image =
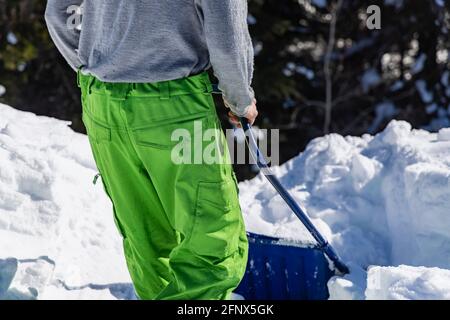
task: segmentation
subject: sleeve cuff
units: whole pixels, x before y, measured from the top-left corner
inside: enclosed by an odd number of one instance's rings
[[[240,105],[231,103],[223,94],[223,97],[224,103],[226,107],[230,109],[233,113],[239,117],[244,117],[247,113],[252,104],[255,99],[255,94],[253,88],[249,87],[249,91],[250,95],[246,98],[244,103]]]

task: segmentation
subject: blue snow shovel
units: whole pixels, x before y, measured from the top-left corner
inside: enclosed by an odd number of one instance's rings
[[[248,233],[249,245],[249,257],[245,275],[235,292],[250,300],[323,300],[328,298],[327,282],[332,276],[347,274],[349,270],[326,239],[322,236],[299,205],[271,171],[265,158],[258,148],[251,126],[245,118],[241,118],[241,123],[246,135],[246,140],[251,154],[261,171],[314,238],[318,245],[310,246],[291,240],[265,236],[252,233]]]

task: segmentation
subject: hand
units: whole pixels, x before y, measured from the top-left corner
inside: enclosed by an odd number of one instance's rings
[[[252,125],[255,121],[258,115],[257,107],[256,104],[256,100],[254,99],[245,116],[244,117],[248,119],[249,123]],[[237,116],[231,111],[229,111],[228,114],[229,119],[231,123],[238,127],[241,127],[241,124],[238,116]]]

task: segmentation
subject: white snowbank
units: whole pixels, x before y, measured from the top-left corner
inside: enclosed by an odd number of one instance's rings
[[[86,136],[75,133],[68,127],[66,122],[19,111],[7,106],[0,104],[0,299],[14,298],[65,299],[84,299],[129,298],[133,297],[133,291],[123,257],[121,242],[112,218],[111,204],[103,192],[101,184],[93,185],[92,181],[96,171]]]
[[[394,120],[383,132],[374,137],[366,135],[361,138],[353,137],[344,137],[334,134],[313,140],[302,154],[274,170],[282,182],[305,208],[317,227],[335,247],[345,261],[349,263],[352,273],[344,278],[333,278],[329,283],[331,299],[362,299],[366,297],[367,278],[366,269],[370,266],[396,266],[402,264],[450,269],[450,142],[444,129],[439,135],[420,130],[412,130],[408,123]],[[240,184],[242,205],[248,227],[254,232],[283,237],[295,238],[307,242],[312,241],[305,230],[266,181],[260,177]],[[404,297],[425,298],[430,295],[421,296],[422,291],[418,289],[416,293]],[[430,269],[438,278],[448,270]],[[435,293],[442,298],[448,297],[444,290]],[[406,268],[399,268],[397,272],[401,274]],[[394,295],[378,296],[394,298]]]
[[[367,299],[378,300],[404,300],[427,299],[433,300],[440,299],[450,299],[450,270],[445,270],[437,268],[414,267],[402,265],[398,267],[373,267],[369,269],[368,275],[367,288],[365,292]]]

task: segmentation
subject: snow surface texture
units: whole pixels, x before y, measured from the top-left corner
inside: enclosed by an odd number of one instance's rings
[[[412,130],[407,122],[392,121],[383,132],[375,136],[366,135],[362,137],[344,137],[334,134],[313,140],[302,154],[274,170],[282,182],[307,211],[314,224],[332,244],[351,268],[351,274],[343,278],[333,278],[329,283],[331,299],[398,298],[449,298],[448,274],[450,267],[450,142],[448,129],[443,129],[437,135],[421,130]],[[268,183],[261,176],[240,184],[241,201],[248,228],[253,232],[280,237],[286,237],[307,242],[313,241],[301,225]],[[407,267],[374,268],[367,274],[368,266],[396,266],[400,265],[425,266],[431,269]],[[373,281],[378,277],[380,281]]]
[[[398,267],[370,267],[368,274],[367,288],[365,292],[367,299],[378,300],[392,300],[437,299],[450,299],[450,270],[436,268],[414,267],[402,265]]]
[[[412,129],[408,123],[394,121],[380,134],[374,137],[366,135],[361,138],[330,135],[313,140],[302,154],[274,170],[284,184],[307,211],[317,227],[350,265],[352,273],[344,278],[334,278],[328,282],[332,299],[393,299],[450,298],[450,253],[450,132],[445,128],[437,134]],[[135,298],[123,257],[121,241],[112,218],[111,206],[99,182],[95,187],[92,182],[96,170],[86,136],[72,132],[65,122],[18,111],[5,105],[0,105],[0,299],[131,299]],[[313,241],[305,229],[267,182],[261,176],[240,184],[241,203],[249,231],[295,239],[310,245]]]
[[[93,185],[92,180],[97,171],[90,150],[86,136],[72,132],[67,122],[18,111],[0,103],[0,299],[129,299],[134,297],[134,293],[123,258],[121,242],[112,218],[111,204],[103,192],[101,184]]]

